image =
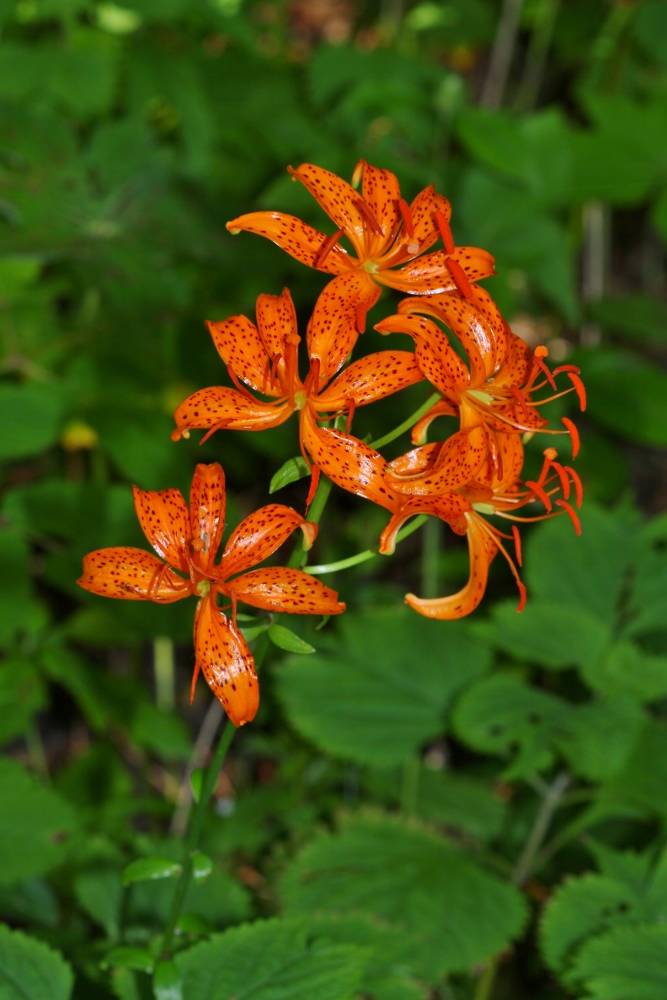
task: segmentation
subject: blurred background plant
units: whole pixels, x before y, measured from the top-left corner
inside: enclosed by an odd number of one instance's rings
[[[667,2],[663,0],[381,0],[122,0],[0,0],[0,276],[2,496],[0,538],[0,997],[47,1000],[160,997],[174,999],[404,1000],[663,999],[667,993],[667,611],[667,301]],[[296,624],[316,654],[269,659],[262,672],[263,700],[257,722],[241,731],[218,783],[204,843],[214,869],[191,889],[179,927],[177,965],[150,986],[177,865],[123,887],[122,872],[138,857],[176,858],[191,802],[189,774],[207,761],[221,717],[202,684],[190,708],[191,608],[104,601],[76,589],[83,554],[104,545],[142,544],[129,487],[187,489],[196,461],[223,461],[231,490],[231,523],[266,501],[270,477],[298,448],[293,424],[262,435],[222,432],[205,444],[170,441],[173,410],[191,391],[227,379],[202,321],[253,312],[256,295],[289,287],[305,322],[324,279],[257,237],[227,235],[224,221],[256,208],[288,210],[323,229],[325,218],[284,167],[312,161],[348,177],[360,156],[397,172],[407,199],[431,182],[451,199],[456,243],[483,246],[496,256],[498,275],[486,283],[517,334],[582,367],[590,396],[577,467],[587,488],[581,540],[558,521],[534,528],[526,546],[527,610],[518,618],[506,567],[494,566],[486,605],[465,623],[428,622],[400,609],[405,589],[439,594],[462,584],[468,552],[452,534],[414,533],[393,560],[376,559],[329,578],[351,610],[322,631]],[[376,543],[376,512],[337,493],[318,540],[317,561],[339,560]],[[411,414],[427,391],[422,385],[356,415],[355,431],[376,436]],[[308,482],[287,486],[276,498],[302,509]],[[393,313],[397,297],[386,291],[374,315]],[[369,331],[363,350],[387,346]]]

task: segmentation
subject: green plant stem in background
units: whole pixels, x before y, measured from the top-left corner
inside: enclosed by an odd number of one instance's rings
[[[369,447],[377,449],[389,443],[397,438],[407,430],[408,430],[438,402],[441,398],[440,394],[431,394],[425,402],[409,417],[394,429],[382,437],[374,441],[369,442]]]
[[[486,966],[477,984],[477,988],[474,995],[474,1000],[490,1000],[492,992],[498,965],[498,958],[494,957]]]
[[[158,708],[168,711],[173,711],[175,704],[175,676],[174,643],[169,637],[159,636],[154,639],[153,645],[154,655],[154,666],[156,701]]]
[[[309,573],[316,575],[323,575],[352,567],[380,555],[378,549],[368,549],[342,560],[333,563],[310,566],[308,568]],[[429,519],[427,515],[418,515],[410,524],[397,533],[396,540],[397,543],[403,540],[419,528]]]
[[[422,538],[421,573],[421,597],[429,599],[437,597],[439,590],[439,567],[442,536],[442,523],[438,518],[429,517],[426,522]]]
[[[540,91],[543,79],[546,62],[553,36],[561,0],[542,0],[530,42],[523,76],[516,99],[516,110],[521,111],[530,111],[535,107]]]
[[[321,476],[314,498],[308,513],[308,520],[315,523],[319,523],[331,491],[332,483],[327,477]],[[305,548],[303,535],[302,534],[290,557],[287,564],[291,568],[302,568],[306,563],[308,550]]]
[[[497,27],[495,40],[480,101],[481,106],[492,108],[498,108],[502,106],[505,89],[509,76],[515,50],[524,0],[504,0]]]

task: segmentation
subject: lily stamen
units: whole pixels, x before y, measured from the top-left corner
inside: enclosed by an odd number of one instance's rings
[[[472,299],[473,295],[472,288],[468,278],[460,264],[451,257],[447,257],[445,263],[460,293],[467,299]]]
[[[399,208],[403,221],[405,229],[410,239],[414,238],[414,224],[409,206],[404,199],[400,198],[398,202]]]
[[[435,215],[436,221],[446,252],[451,255],[455,252],[455,244],[449,223],[442,212],[436,211]]]
[[[334,248],[343,234],[345,229],[340,228],[326,240],[319,252],[315,260],[314,266],[319,269],[328,256]]]
[[[384,236],[384,232],[369,207],[363,199],[359,198],[356,203],[357,208],[361,211],[371,226],[372,229],[380,236]]]

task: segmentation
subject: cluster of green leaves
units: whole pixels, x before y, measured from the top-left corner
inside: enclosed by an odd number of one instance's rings
[[[632,470],[643,508],[660,509],[661,448],[667,444],[664,259],[667,236],[667,2],[526,1],[502,109],[478,102],[503,3],[493,0],[360,4],[240,0],[0,0],[0,475],[0,972],[0,997],[44,1000],[230,999],[519,1000],[665,1000],[664,832],[667,821],[667,524],[637,512],[628,490]],[[83,554],[106,545],[146,545],[134,517],[129,486],[187,489],[195,461],[221,460],[229,477],[229,523],[266,501],[271,477],[298,449],[292,424],[263,435],[221,433],[205,444],[170,441],[171,413],[191,390],[227,380],[202,322],[253,310],[256,295],[290,286],[304,328],[323,279],[256,237],[227,235],[225,220],[254,209],[280,208],[330,232],[330,224],[284,166],[310,160],[348,177],[359,156],[396,171],[407,199],[431,182],[452,199],[455,240],[487,247],[499,272],[487,285],[517,329],[581,366],[590,394],[577,467],[587,487],[581,539],[560,519],[535,528],[524,547],[528,608],[518,617],[494,563],[488,609],[461,623],[429,622],[401,608],[402,593],[419,587],[418,535],[404,544],[401,570],[378,558],[332,578],[351,610],[322,630],[297,622],[298,641],[273,623],[274,645],[294,653],[267,663],[258,722],[240,736],[207,821],[170,959],[161,954],[162,937],[183,860],[179,831],[202,782],[190,749],[210,704],[203,688],[188,707],[193,606],[103,601],[76,588]],[[318,540],[317,561],[333,561],[376,545],[380,512],[334,494]],[[355,430],[378,437],[407,417],[425,397],[419,386],[355,416]],[[438,566],[441,588],[461,585],[468,556],[449,534]],[[302,509],[306,486],[287,484],[279,498]],[[386,292],[376,314],[394,312],[397,298]],[[548,440],[528,444],[528,467]],[[370,330],[361,344],[370,352],[381,343]]]

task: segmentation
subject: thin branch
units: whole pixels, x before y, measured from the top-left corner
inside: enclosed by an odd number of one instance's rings
[[[502,9],[498,23],[496,35],[487,73],[480,100],[481,106],[491,108],[499,108],[502,104],[516,45],[523,4],[523,0],[504,0]]]

